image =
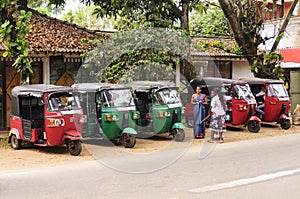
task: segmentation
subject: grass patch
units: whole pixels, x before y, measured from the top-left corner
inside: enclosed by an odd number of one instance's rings
[[[9,148],[10,146],[10,144],[8,142],[9,137],[7,136],[2,136],[4,137],[0,137],[0,148]]]

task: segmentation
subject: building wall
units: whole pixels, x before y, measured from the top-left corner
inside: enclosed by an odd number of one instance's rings
[[[299,27],[300,20],[300,16],[295,16],[290,19],[290,20],[283,37],[278,46],[278,49],[291,48],[296,47],[300,47],[300,25]],[[283,21],[284,20],[272,20],[265,23],[264,30],[262,34],[263,37],[273,38],[273,39],[271,39],[266,42],[266,46],[262,46],[262,48],[271,49],[272,46],[274,42],[274,38],[274,33],[277,33]]]
[[[241,77],[254,77],[250,70],[250,69],[249,65],[247,61],[233,61],[232,64],[232,77],[233,79],[237,79]]]

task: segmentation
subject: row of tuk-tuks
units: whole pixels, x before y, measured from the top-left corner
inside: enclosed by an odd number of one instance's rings
[[[226,126],[239,125],[245,125],[249,131],[256,133],[260,130],[260,122],[274,122],[279,123],[282,129],[289,129],[291,125],[290,102],[289,94],[285,87],[284,81],[280,80],[275,80],[256,78],[241,78],[237,80],[209,77],[198,79],[193,79],[190,84],[194,90],[197,86],[202,86],[202,92],[208,96],[208,103],[205,110],[209,110],[209,92],[215,88],[219,88],[222,95],[223,95],[226,102]],[[187,124],[189,127],[193,127],[193,108],[191,104],[187,102],[184,116]]]
[[[11,114],[10,123],[9,141],[14,149],[19,149],[23,142],[29,142],[39,146],[55,146],[65,144],[71,155],[80,155],[82,148],[81,143],[82,139],[82,135],[92,137],[102,137],[111,140],[116,140],[128,148],[134,147],[136,143],[136,137],[148,137],[162,133],[168,133],[177,141],[183,141],[185,138],[184,126],[181,122],[182,116],[182,106],[177,87],[165,82],[159,82],[142,81],[124,85],[120,85],[105,83],[87,83],[75,84],[70,87],[40,84],[36,85],[24,85],[13,88],[12,93],[12,100],[13,106]]]
[[[182,109],[182,104],[179,94],[179,88],[170,83],[165,82],[137,81],[129,84],[120,85],[105,83],[85,83],[75,84],[71,87],[40,84],[36,85],[24,85],[15,87],[12,91],[12,109],[10,123],[9,141],[14,149],[20,149],[23,142],[28,142],[38,146],[55,146],[65,144],[71,155],[80,155],[82,148],[81,143],[83,135],[89,137],[101,137],[111,140],[116,140],[128,148],[134,147],[136,143],[136,137],[144,138],[163,133],[168,133],[177,141],[183,141],[185,137],[184,126],[181,121],[184,116],[188,126],[193,127],[192,107],[190,103],[186,104],[184,115]],[[233,80],[218,78],[193,79],[190,84],[193,89],[197,86],[203,86],[203,91],[208,97],[209,103],[209,91],[214,88],[219,87],[222,93],[229,97],[226,101],[226,125],[245,125],[250,132],[259,132],[261,121],[272,122],[278,122],[284,130],[291,126],[289,113],[290,105],[289,97],[282,80],[249,79]],[[263,87],[264,93],[262,113],[256,111],[259,105],[255,96]]]

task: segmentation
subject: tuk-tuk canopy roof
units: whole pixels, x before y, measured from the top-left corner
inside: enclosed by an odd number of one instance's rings
[[[210,77],[205,77],[201,78],[196,78],[191,80],[190,82],[191,86],[195,89],[198,86],[212,86],[219,87],[225,85],[230,85],[234,83],[247,83],[245,82],[240,80],[228,79],[224,78]]]
[[[70,87],[64,86],[60,86],[49,84],[35,84],[31,85],[25,85],[17,86],[12,89],[12,95],[13,97],[17,97],[19,95],[33,95],[40,96],[47,92],[64,91],[70,91],[73,89]]]
[[[283,84],[284,82],[285,81],[281,80],[267,79],[259,78],[240,78],[238,79],[246,82],[250,84],[272,84],[270,83],[279,84]]]
[[[72,85],[72,88],[77,91],[82,92],[96,92],[103,89],[131,89],[131,87],[127,85],[114,84],[110,83],[80,83]]]
[[[133,85],[135,91],[136,90],[150,90],[151,88],[155,88],[172,87],[176,87],[174,83],[169,81],[134,81],[129,84]]]

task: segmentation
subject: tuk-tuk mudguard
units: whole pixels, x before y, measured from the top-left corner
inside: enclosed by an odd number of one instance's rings
[[[253,121],[261,122],[261,119],[256,116],[251,116],[248,120],[247,122],[251,121],[255,120]]]
[[[82,138],[81,134],[77,131],[75,130],[69,130],[71,131],[67,131],[64,133],[63,140],[69,139],[72,140],[81,140]]]
[[[9,138],[13,135],[16,135],[17,139],[21,139],[19,131],[16,129],[14,128],[10,130],[9,133]],[[10,144],[11,140],[11,139],[10,138],[8,141]]]
[[[185,125],[181,124],[183,123],[178,122],[176,124],[175,122],[172,126],[172,129],[184,129],[185,127]]]
[[[291,120],[291,117],[290,117],[285,114],[281,114],[279,118],[279,119],[290,120]]]
[[[126,134],[124,133],[128,134],[137,135],[137,131],[136,133],[135,129],[128,127],[124,129],[123,128],[122,134]]]

